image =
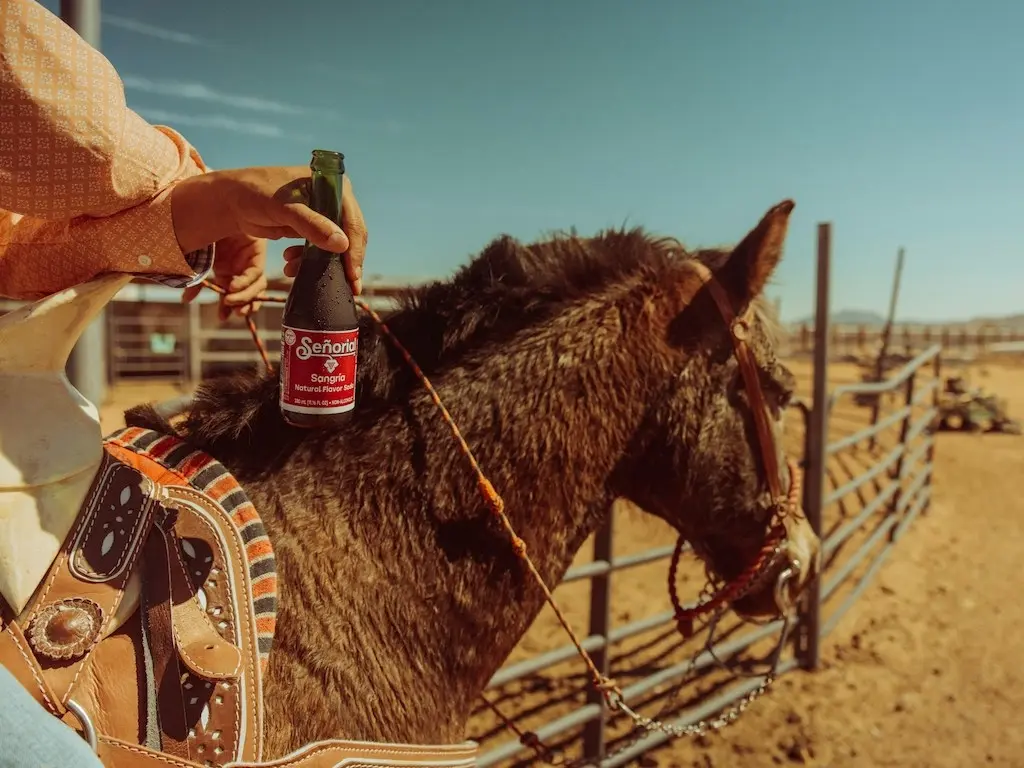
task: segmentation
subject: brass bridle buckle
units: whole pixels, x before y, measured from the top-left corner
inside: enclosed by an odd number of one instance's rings
[[[736,318],[731,325],[731,332],[733,336],[737,341],[744,342],[748,341],[750,337],[750,332],[751,328],[749,320],[745,316]]]

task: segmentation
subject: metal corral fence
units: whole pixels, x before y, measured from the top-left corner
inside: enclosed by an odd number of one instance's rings
[[[974,357],[1013,349],[1024,342],[1024,324],[1006,325],[991,323],[981,323],[950,325],[932,325],[896,323],[893,328],[889,349],[890,353],[911,357],[936,344],[942,347],[945,357]],[[829,330],[829,347],[833,357],[858,356],[873,356],[881,345],[883,328],[879,326],[832,324]],[[795,356],[813,354],[815,333],[813,324],[805,323],[790,327],[787,352]]]
[[[260,361],[248,330],[237,318],[223,324],[217,319],[215,303],[195,303],[184,305],[174,301],[135,301],[118,299],[112,302],[105,313],[108,340],[107,365],[109,384],[114,385],[125,380],[157,380],[196,384],[206,376]],[[1024,329],[990,325],[977,328],[898,325],[894,328],[889,355],[908,359],[935,344],[941,345],[946,360],[969,359],[990,354],[1024,354]],[[866,360],[874,357],[880,343],[880,329],[861,326],[829,326],[828,347],[832,359],[856,358]],[[281,305],[265,304],[256,317],[259,332],[273,361],[279,357]],[[783,344],[786,357],[813,356],[815,334],[813,324],[792,326]],[[375,293],[372,284],[364,297],[378,312],[391,307],[393,287],[385,293]],[[0,314],[20,306],[21,302],[0,300]]]
[[[216,302],[196,301],[187,305],[174,301],[127,299],[120,295],[107,306],[104,316],[107,330],[107,366],[109,384],[114,385],[126,380],[157,380],[196,384],[208,375],[260,362],[260,358],[245,323],[236,316],[223,323],[218,319]],[[271,360],[278,360],[280,355],[280,327],[283,308],[279,303],[263,304],[255,319],[260,337],[266,346]],[[393,305],[394,298],[408,283],[370,281],[364,288],[363,300],[377,311],[385,311]],[[27,302],[0,298],[0,315],[18,308]],[[273,295],[284,296],[287,290],[276,289]]]
[[[778,675],[800,667],[811,671],[819,665],[821,643],[863,592],[893,548],[893,544],[930,502],[935,440],[930,427],[938,409],[941,346],[931,346],[883,381],[828,388],[829,330],[826,323],[818,326],[812,404],[797,403],[804,425],[804,510],[823,539],[823,573],[810,587],[799,610],[793,642],[779,663]],[[594,537],[594,561],[568,570],[563,583],[591,580],[588,636],[581,642],[604,675],[609,673],[610,649],[628,639],[674,623],[672,610],[613,627],[610,621],[614,573],[671,557],[672,545],[617,558],[612,556],[613,526],[611,522]],[[663,732],[651,732],[611,750],[610,718],[601,697],[588,690],[586,704],[533,730],[542,741],[552,743],[582,727],[582,756],[589,765],[623,766],[670,740]],[[718,658],[730,658],[780,633],[782,620],[732,633],[710,651],[666,666],[622,688],[626,702],[634,704],[669,684],[712,667]],[[672,725],[686,726],[711,717],[760,686],[762,677],[738,677],[708,697],[693,704],[672,719]],[[504,667],[489,682],[489,690],[498,689],[575,658],[575,647],[570,644]],[[819,225],[817,317],[828,318],[830,225]],[[527,759],[531,751],[514,738],[480,754],[481,768]],[[876,393],[887,407],[875,426],[868,425],[868,410],[848,403],[855,393]],[[844,428],[844,420],[861,423],[854,429]]]
[[[183,306],[179,303],[114,301],[107,314],[109,345],[108,365],[111,385],[126,379],[148,378],[196,383],[209,374],[260,361],[246,326],[236,319],[224,324],[216,318],[215,305],[211,303]],[[1024,330],[991,327],[978,331],[960,329],[896,327],[889,353],[909,358],[938,343],[947,359],[1024,350]],[[877,329],[829,327],[829,347],[831,359],[853,356],[867,357],[875,354],[880,338]],[[272,361],[279,357],[281,306],[265,304],[255,318],[261,335]],[[800,326],[791,332],[785,344],[787,356],[814,355],[814,330],[812,326]],[[384,294],[365,297],[377,311],[388,310],[392,299]]]

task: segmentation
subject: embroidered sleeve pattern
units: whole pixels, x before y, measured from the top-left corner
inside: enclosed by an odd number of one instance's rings
[[[151,125],[127,107],[122,82],[109,61],[35,0],[3,0],[0,4],[0,293],[15,298],[37,298],[109,271],[129,272],[177,287],[194,284],[208,274],[214,255],[212,246],[184,256],[175,238],[169,196],[175,183],[208,170],[197,151],[178,133],[167,127]]]

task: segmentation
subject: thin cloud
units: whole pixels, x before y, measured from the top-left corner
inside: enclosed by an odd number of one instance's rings
[[[114,14],[102,13],[101,18],[103,24],[130,32],[157,39],[189,46],[205,48],[242,55],[251,54],[249,49],[202,37],[186,32],[182,32],[146,23],[135,19]],[[343,66],[336,67],[313,63],[306,63],[302,67],[309,71],[331,75],[351,82],[367,85],[380,82],[380,78],[369,73],[352,70]]]
[[[221,43],[196,36],[190,33],[180,32],[152,25],[133,19],[113,14],[105,13],[100,15],[102,23],[149,37],[185,45],[213,48],[219,48],[223,47]]]
[[[358,115],[349,116],[320,107],[314,109],[258,96],[238,95],[219,91],[202,83],[167,80],[157,80],[131,75],[123,75],[122,81],[126,90],[166,97],[216,104],[221,107],[227,107],[291,117],[296,116],[314,117],[318,120],[327,119],[355,128],[361,126],[367,129],[383,131],[392,137],[404,134],[407,126],[396,119],[365,119]]]
[[[290,130],[287,134],[284,129],[276,125],[248,120],[239,120],[223,115],[194,115],[177,113],[155,108],[142,108],[136,107],[135,111],[149,121],[173,126],[178,125],[211,128],[237,133],[272,138],[297,138]]]
[[[240,109],[286,115],[296,115],[307,114],[308,110],[302,107],[256,96],[243,96],[219,92],[201,83],[173,81],[157,81],[135,76],[128,75],[121,77],[126,90],[135,90],[151,94],[209,102]]]

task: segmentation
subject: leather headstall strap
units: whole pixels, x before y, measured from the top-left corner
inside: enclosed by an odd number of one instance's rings
[[[707,286],[730,332],[735,355],[743,378],[750,406],[753,412],[764,468],[773,502],[777,507],[786,508],[788,498],[781,490],[779,468],[771,426],[768,421],[767,404],[764,397],[756,364],[748,343],[752,327],[753,305],[748,306],[741,316],[737,317],[728,295],[708,267],[697,261],[692,261],[693,265],[703,284]]]

